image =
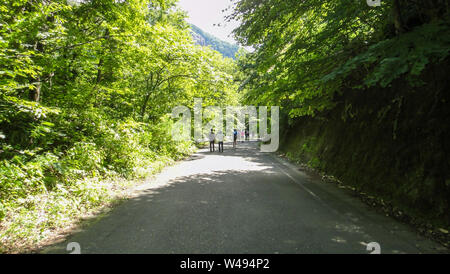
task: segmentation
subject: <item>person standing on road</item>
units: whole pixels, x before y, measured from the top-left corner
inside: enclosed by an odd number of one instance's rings
[[[233,134],[233,148],[236,148],[237,139],[238,133],[236,129],[234,129]]]
[[[247,129],[245,129],[245,137],[246,141],[249,141],[250,140],[249,135],[249,130]]]
[[[216,136],[216,140],[217,138],[219,148],[219,152],[223,152],[223,144],[224,136],[221,130],[220,129],[217,135]]]
[[[214,144],[215,140],[215,135],[213,129],[211,129],[211,131],[209,135],[210,147],[210,152],[214,152],[215,150]]]

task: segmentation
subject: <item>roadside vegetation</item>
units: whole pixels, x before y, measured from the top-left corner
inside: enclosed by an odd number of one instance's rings
[[[7,252],[25,251],[48,239],[54,231],[72,224],[80,217],[109,204],[119,197],[124,197],[123,192],[141,179],[157,172],[163,167],[192,153],[196,147],[189,141],[174,142],[171,138],[172,120],[170,116],[172,107],[179,105],[192,106],[194,97],[203,98],[204,106],[237,104],[237,87],[233,80],[235,65],[233,61],[208,48],[195,45],[183,14],[174,7],[175,0],[146,1],[142,0],[116,1],[112,0],[86,1],[7,0],[0,3],[0,251]]]

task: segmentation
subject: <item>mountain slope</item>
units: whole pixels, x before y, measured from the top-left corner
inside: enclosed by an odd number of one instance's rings
[[[238,51],[239,47],[238,45],[234,45],[230,43],[221,40],[208,33],[205,32],[196,26],[191,24],[192,34],[194,41],[198,44],[202,46],[210,46],[214,50],[220,52],[223,56],[235,59],[235,53]]]

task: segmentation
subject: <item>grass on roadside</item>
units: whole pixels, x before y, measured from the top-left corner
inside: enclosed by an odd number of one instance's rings
[[[30,195],[25,198],[18,199],[6,204],[2,204],[4,215],[0,223],[0,253],[27,253],[32,252],[56,238],[65,230],[76,227],[85,217],[90,216],[103,210],[128,197],[133,187],[159,172],[165,167],[174,163],[175,159],[167,157],[160,157],[149,165],[135,170],[136,175],[135,179],[127,179],[117,174],[106,177],[102,176],[83,178],[69,184],[57,183],[52,190]],[[185,149],[179,159],[188,155],[195,151],[195,147],[193,146]]]

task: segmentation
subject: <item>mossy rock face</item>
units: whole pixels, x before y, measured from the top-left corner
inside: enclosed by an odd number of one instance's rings
[[[415,215],[441,226],[450,227],[450,124],[447,120],[450,116],[450,87],[444,72],[450,70],[448,62],[438,67],[431,67],[421,76],[426,84],[420,87],[412,87],[405,81],[399,80],[390,87],[385,89],[375,88],[359,92],[349,90],[336,97],[336,107],[332,110],[313,117],[304,117],[296,119],[289,128],[283,128],[281,149],[289,158],[301,162],[337,178],[344,183],[365,191],[372,195],[390,200],[396,206]],[[352,104],[352,113],[358,114],[350,116],[345,113],[347,104]],[[396,98],[403,98],[401,106],[397,103]]]

